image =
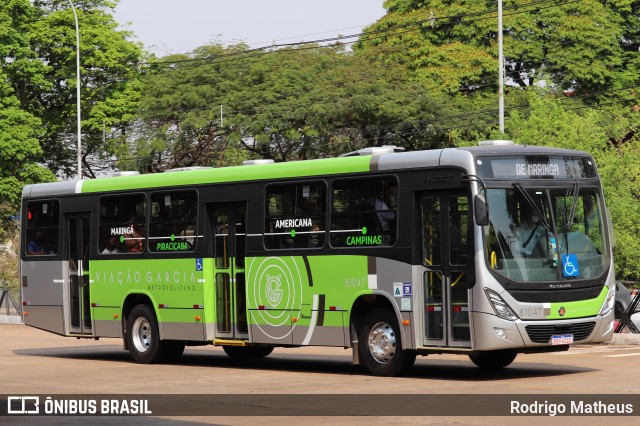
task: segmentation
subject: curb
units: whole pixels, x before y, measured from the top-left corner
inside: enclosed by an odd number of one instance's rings
[[[23,324],[22,319],[20,315],[0,315],[0,323],[9,324]]]
[[[616,333],[613,338],[608,344],[617,345],[640,345],[640,334],[636,334]]]

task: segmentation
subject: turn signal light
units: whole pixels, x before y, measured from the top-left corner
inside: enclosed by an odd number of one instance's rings
[[[406,326],[410,324],[410,321],[408,320],[403,320],[402,323],[405,327]]]
[[[120,316],[117,314],[113,314],[113,318],[116,319]]]
[[[195,320],[198,321],[202,320],[201,319],[201,316],[195,316]]]

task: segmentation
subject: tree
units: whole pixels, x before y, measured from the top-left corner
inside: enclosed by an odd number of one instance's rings
[[[0,71],[0,242],[4,242],[7,237],[12,237],[16,230],[16,223],[8,218],[18,213],[23,185],[27,184],[54,180],[53,174],[36,162],[42,152],[38,139],[40,133],[40,120],[19,108],[19,102],[6,82],[4,74]]]
[[[504,0],[504,47],[507,76],[514,85],[528,87],[541,80],[562,90],[582,92],[615,88],[617,75],[625,72],[631,54],[640,47],[640,23],[637,18],[640,2],[629,0],[606,1],[586,0],[576,2],[538,1],[525,2]],[[494,93],[497,70],[496,1],[478,0],[462,0],[454,2],[446,0],[388,0],[384,2],[388,13],[366,30],[357,47],[374,55],[381,61],[392,61],[404,63],[418,78],[431,81],[434,89],[440,88],[450,93],[488,90]]]
[[[363,56],[355,56],[340,46],[322,47],[318,46],[270,51],[250,51],[245,45],[227,46],[202,46],[191,54],[163,58],[145,79],[144,97],[142,101],[142,136],[132,151],[145,162],[139,168],[152,170],[197,165],[224,165],[230,149],[260,158],[270,158],[283,161],[336,155],[363,147],[394,143],[409,147],[427,147],[424,136],[433,130],[421,133],[420,120],[429,121],[435,110],[443,110],[443,106],[425,91],[423,83],[411,81],[404,68],[373,63]],[[247,157],[235,155],[236,160]]]
[[[19,238],[17,232],[12,232],[9,241],[2,240],[6,248],[0,248],[0,291],[5,285],[8,289],[14,301],[18,301],[20,296],[19,277]],[[8,306],[12,307],[12,301],[5,298],[4,302],[0,309]]]
[[[83,128],[83,148],[82,157],[85,175],[94,177],[102,162],[100,158],[109,154],[108,147],[103,146],[103,131],[124,130],[137,109],[136,82],[139,76],[140,46],[127,40],[131,33],[118,30],[111,13],[118,1],[98,0],[75,0],[80,29],[81,61],[81,82],[76,82],[76,34],[73,14],[67,2],[62,0],[43,1],[9,0],[0,10],[10,17],[11,29],[6,31],[6,36],[12,43],[0,60],[6,68],[6,75],[20,102],[20,108],[39,118],[44,131],[39,135],[43,149],[42,162],[60,176],[74,176],[76,172],[76,85],[81,84]]]

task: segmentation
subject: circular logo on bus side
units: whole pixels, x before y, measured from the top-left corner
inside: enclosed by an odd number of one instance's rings
[[[252,310],[251,314],[253,318],[254,325],[267,337],[274,340],[284,339],[292,333],[296,325],[292,318],[299,317],[302,304],[302,291],[303,279],[296,257],[268,257],[266,258],[255,258],[250,261],[246,273],[253,285],[251,291],[251,286],[247,285],[247,296],[248,308]]]
[[[565,315],[566,311],[564,307],[560,307],[558,311],[559,316],[563,317]]]

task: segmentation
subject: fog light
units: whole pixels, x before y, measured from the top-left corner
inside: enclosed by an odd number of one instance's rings
[[[494,331],[499,338],[505,340],[507,340],[506,334],[504,329],[499,328],[495,328]]]

